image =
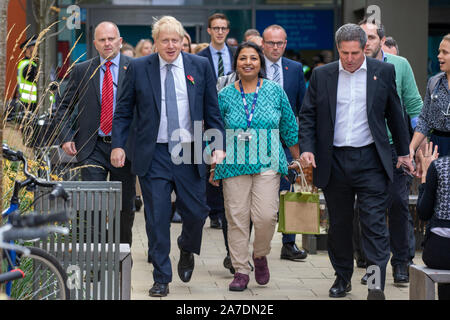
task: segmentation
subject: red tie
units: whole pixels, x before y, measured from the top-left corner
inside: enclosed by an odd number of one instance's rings
[[[112,63],[110,60],[105,63],[106,69],[104,76],[102,87],[102,95],[101,112],[100,127],[104,134],[107,135],[111,132],[112,128],[113,112],[113,98],[114,100],[113,84],[112,73],[111,75],[110,67]]]

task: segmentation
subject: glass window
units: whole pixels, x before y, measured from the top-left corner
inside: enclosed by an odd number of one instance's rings
[[[107,0],[101,1],[97,0],[88,0],[82,2],[87,4],[102,3],[102,4],[109,3],[115,5],[140,5],[163,6],[184,6],[182,5],[191,6],[202,6],[206,5],[215,6],[226,6],[247,5],[251,4],[251,0],[236,0],[232,1],[228,0]]]
[[[334,0],[255,0],[256,4],[275,5],[281,5],[279,4],[288,5],[306,5],[310,6],[319,5],[332,5],[334,4]]]

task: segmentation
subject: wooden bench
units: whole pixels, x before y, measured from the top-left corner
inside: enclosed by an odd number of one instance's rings
[[[450,283],[450,270],[442,270],[432,269],[425,266],[411,265],[409,269],[410,279],[409,292],[409,296],[410,300],[435,300],[436,296],[435,291],[435,283]]]

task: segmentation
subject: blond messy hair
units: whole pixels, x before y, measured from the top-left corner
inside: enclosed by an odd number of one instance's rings
[[[183,27],[181,23],[175,18],[171,16],[164,16],[162,17],[154,20],[154,22],[152,26],[152,36],[155,41],[157,40],[161,31],[176,32],[180,37],[180,39],[183,39],[185,32]]]

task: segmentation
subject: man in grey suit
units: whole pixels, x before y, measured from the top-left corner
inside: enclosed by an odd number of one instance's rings
[[[69,82],[63,96],[57,113],[57,117],[61,126],[61,131],[59,136],[62,148],[70,156],[76,156],[77,160],[82,167],[81,176],[84,181],[101,181],[106,180],[109,172],[111,181],[122,181],[122,210],[120,222],[120,241],[131,245],[132,237],[131,233],[134,219],[135,176],[131,174],[129,160],[123,168],[115,168],[110,164],[112,121],[118,95],[119,96],[126,70],[131,58],[120,54],[122,40],[117,26],[111,22],[102,22],[96,28],[94,34],[94,46],[100,55],[76,65],[70,74]],[[74,126],[70,123],[76,115]]]

